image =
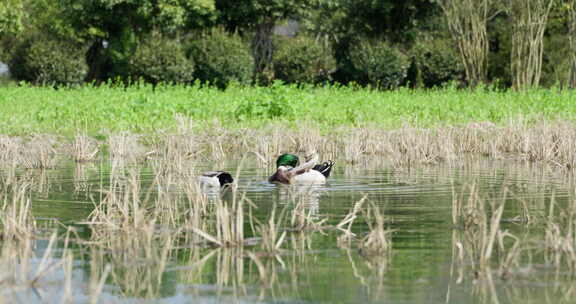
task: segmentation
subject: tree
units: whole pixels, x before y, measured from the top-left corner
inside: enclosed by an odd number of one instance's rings
[[[576,88],[576,0],[565,0],[565,4],[568,12],[568,35],[569,41],[570,59],[569,82],[569,87],[573,89]]]
[[[498,13],[494,0],[436,0],[441,7],[446,17],[449,29],[458,46],[459,51],[462,62],[465,68],[466,78],[469,85],[474,86],[486,81],[489,47],[487,33],[487,22]]]
[[[306,14],[313,4],[323,0],[216,0],[216,7],[220,14],[221,20],[226,26],[228,30],[244,32],[247,30],[254,33],[251,46],[255,64],[255,70],[254,77],[261,77],[265,73],[270,72],[270,67],[273,57],[273,45],[272,36],[274,27],[279,21],[291,18],[297,19]]]
[[[511,65],[513,88],[518,89],[533,88],[539,86],[542,68],[542,61],[544,45],[543,40],[549,14],[554,4],[554,0],[506,0],[506,8],[512,22],[513,27],[512,42]]]
[[[64,0],[60,0],[61,5],[68,20],[76,30],[76,34],[79,38],[90,42],[91,46],[87,55],[90,67],[89,79],[95,79],[126,75],[130,58],[134,53],[140,38],[154,30],[158,30],[164,34],[174,34],[180,29],[188,27],[201,26],[209,22],[213,16],[214,8],[214,0]],[[110,71],[110,74],[104,74],[104,70]]]

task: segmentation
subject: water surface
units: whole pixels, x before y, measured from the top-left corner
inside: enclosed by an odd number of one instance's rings
[[[477,278],[471,265],[455,266],[454,239],[462,230],[452,224],[453,193],[466,193],[471,185],[475,185],[486,200],[500,198],[504,187],[509,190],[508,200],[512,201],[525,200],[534,214],[545,214],[552,193],[560,204],[574,191],[570,175],[555,168],[508,161],[475,160],[461,161],[455,165],[441,164],[402,169],[376,163],[348,165],[339,161],[327,184],[308,189],[274,185],[266,181],[271,169],[260,165],[254,160],[243,161],[237,191],[244,194],[258,207],[252,211],[263,222],[276,205],[278,210],[293,208],[295,203],[303,200],[313,216],[320,218],[329,217],[329,224],[335,224],[363,197],[383,210],[388,228],[393,230],[391,255],[365,256],[354,244],[346,248],[338,245],[337,237],[341,234],[332,230],[321,233],[290,234],[280,255],[273,257],[258,254],[258,247],[223,249],[184,246],[170,251],[169,262],[162,266],[152,261],[126,260],[125,267],[112,270],[103,287],[99,303],[128,303],[152,302],[167,303],[269,302],[292,303],[549,303],[570,302],[573,282],[565,276],[559,276],[544,266],[536,254],[534,261],[523,265],[528,271],[517,271],[512,278],[502,277],[495,268],[492,276]],[[46,223],[58,222],[77,227],[79,236],[88,238],[91,232],[82,224],[100,201],[109,182],[110,164],[104,160],[96,163],[80,164],[68,162],[52,170],[24,170],[17,173],[21,178],[32,181],[33,192],[32,211],[34,217]],[[90,278],[94,260],[99,258],[79,244],[75,250],[71,293],[75,302],[89,302]],[[10,292],[15,298],[25,302],[58,302],[62,299],[65,279],[62,270],[56,270],[36,287]],[[509,203],[502,219],[503,227],[518,236],[543,233],[541,226],[528,226],[515,220],[520,211],[519,204]],[[241,162],[232,160],[206,164],[195,169],[200,172],[218,168],[235,172]],[[140,171],[139,178],[143,190],[153,183],[154,173],[150,167]],[[48,241],[44,239],[36,242],[37,263],[48,245]],[[366,233],[367,225],[361,218],[352,228],[360,236]],[[103,260],[111,260],[123,254],[112,252]]]

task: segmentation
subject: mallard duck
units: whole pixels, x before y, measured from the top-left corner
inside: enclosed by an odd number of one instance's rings
[[[313,184],[324,183],[329,176],[330,176],[331,170],[335,163],[332,161],[327,161],[321,164],[317,164],[318,160],[318,156],[315,151],[307,154],[305,163],[299,166],[299,157],[293,154],[283,154],[279,156],[276,162],[277,170],[273,175],[269,177],[269,181],[287,184]]]
[[[202,188],[221,188],[232,185],[234,181],[231,174],[227,172],[223,171],[210,171],[204,173],[198,177],[199,182]]]

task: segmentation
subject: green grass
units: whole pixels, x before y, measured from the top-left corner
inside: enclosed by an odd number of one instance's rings
[[[176,126],[175,115],[179,114],[192,118],[200,128],[220,125],[225,128],[260,127],[279,122],[291,126],[304,122],[308,125],[318,126],[325,132],[340,126],[372,126],[390,129],[407,124],[419,127],[430,127],[488,121],[498,124],[503,124],[519,119],[530,122],[555,119],[574,120],[576,116],[576,94],[568,90],[538,90],[527,92],[499,92],[483,88],[472,91],[449,88],[434,90],[416,90],[402,89],[391,91],[379,91],[352,87],[330,86],[318,88],[299,88],[294,86],[276,85],[269,87],[232,87],[224,91],[215,88],[196,86],[170,86],[153,88],[147,85],[138,85],[127,88],[105,85],[98,87],[83,87],[71,89],[55,89],[47,87],[11,86],[0,88],[0,134],[23,135],[34,133],[49,133],[69,136],[82,129],[92,135],[100,135],[112,131],[128,130],[138,133],[147,133],[170,129]]]

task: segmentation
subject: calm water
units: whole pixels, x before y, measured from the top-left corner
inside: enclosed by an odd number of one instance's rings
[[[353,245],[349,250],[337,247],[337,232],[315,233],[304,236],[295,235],[288,239],[280,257],[249,257],[247,252],[258,252],[256,248],[235,249],[181,248],[172,252],[167,264],[160,267],[153,261],[131,264],[127,261],[125,269],[115,269],[105,282],[99,303],[132,303],[149,302],[172,303],[264,302],[291,303],[572,303],[573,282],[563,277],[558,278],[544,267],[518,274],[510,279],[503,279],[495,272],[491,279],[477,279],[469,268],[454,268],[453,237],[459,231],[452,226],[451,208],[453,191],[464,191],[466,185],[476,184],[484,197],[498,196],[504,186],[509,188],[516,199],[521,198],[530,202],[530,209],[536,214],[545,212],[548,198],[553,192],[560,202],[573,191],[571,178],[554,168],[534,166],[508,161],[470,160],[454,166],[442,165],[426,166],[413,169],[397,169],[383,165],[346,165],[339,162],[327,184],[304,194],[298,189],[270,184],[266,180],[270,170],[249,161],[243,164],[238,188],[257,206],[256,215],[263,221],[275,203],[289,207],[297,199],[305,199],[310,212],[319,218],[328,216],[334,224],[345,215],[356,201],[367,195],[369,201],[381,206],[388,219],[388,226],[395,231],[392,238],[393,250],[390,256],[364,257]],[[47,222],[56,219],[68,225],[78,225],[81,237],[90,233],[77,224],[86,219],[101,196],[99,189],[108,179],[108,163],[82,164],[67,163],[55,170],[18,172],[34,181],[33,216]],[[91,261],[96,258],[79,246],[74,256],[72,292],[75,302],[88,302],[89,279],[92,272]],[[64,273],[59,270],[51,274],[36,290],[27,289],[14,293],[23,302],[59,302],[63,292]],[[503,218],[504,227],[517,235],[540,232],[511,220],[520,212],[511,204],[505,211]],[[235,171],[239,163],[233,161],[208,165],[198,171],[210,170],[215,167]],[[140,177],[143,185],[149,184],[153,177],[151,170],[143,170]],[[49,242],[39,239],[35,251],[40,258]],[[359,221],[353,230],[360,234],[365,232],[366,225]],[[131,267],[138,267],[136,274],[130,274]]]

